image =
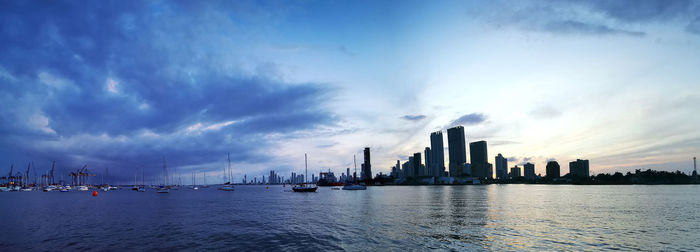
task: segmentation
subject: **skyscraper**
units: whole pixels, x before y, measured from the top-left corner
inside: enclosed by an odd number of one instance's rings
[[[534,164],[527,162],[524,166],[524,177],[529,180],[533,180],[536,178],[535,173],[535,169]]]
[[[560,166],[557,161],[549,161],[546,166],[546,177],[552,179],[561,177],[560,176]]]
[[[421,162],[421,153],[419,152],[413,154],[413,177],[423,176],[420,174]]]
[[[478,142],[473,142],[469,144],[470,148],[470,157],[472,168],[472,176],[479,178],[492,177],[488,173],[487,158],[488,160],[487,153],[487,145],[486,141],[476,141]]]
[[[363,169],[363,179],[368,182],[372,180],[372,176],[370,158],[370,149],[369,147],[365,147],[364,150],[364,162],[362,167]]]
[[[466,162],[466,152],[464,128],[461,126],[456,126],[447,130],[448,136],[449,160],[449,173],[451,177],[462,176],[462,170],[463,166]]]
[[[430,137],[431,147],[431,163],[430,168],[432,171],[432,176],[442,176],[445,170],[444,157],[444,153],[443,136],[441,131],[438,131],[431,133]]]
[[[496,174],[496,178],[499,179],[507,179],[508,177],[508,173],[507,169],[508,169],[507,159],[505,158],[499,153],[495,158]]]
[[[435,176],[433,173],[431,166],[431,157],[432,159],[431,151],[430,147],[425,147],[424,154],[425,162],[424,160],[425,168],[425,174],[422,175],[431,176]]]
[[[576,161],[573,161],[569,163],[569,167],[570,169],[569,174],[570,172],[571,176],[578,177],[582,177],[587,178],[589,175],[589,162],[590,161],[586,160],[577,159]]]

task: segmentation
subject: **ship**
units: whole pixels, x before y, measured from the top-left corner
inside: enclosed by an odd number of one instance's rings
[[[338,180],[332,171],[331,172],[329,168],[328,172],[320,172],[319,177],[317,184],[319,186],[342,186],[345,184],[342,182],[338,181]]]

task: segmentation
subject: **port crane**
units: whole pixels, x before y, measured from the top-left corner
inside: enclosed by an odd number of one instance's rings
[[[75,172],[71,172],[70,175],[72,178],[74,186],[75,185],[84,185],[87,181],[87,177],[94,176],[96,176],[96,174],[90,174],[87,169],[87,164],[80,169]]]

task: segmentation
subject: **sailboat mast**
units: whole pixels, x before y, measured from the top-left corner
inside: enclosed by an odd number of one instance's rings
[[[166,164],[165,158],[164,156],[162,157],[163,163],[163,169],[165,177],[165,185],[168,185],[168,176]]]
[[[228,164],[229,180],[228,182],[230,183],[232,180],[232,173],[230,163],[230,153],[227,154]]]

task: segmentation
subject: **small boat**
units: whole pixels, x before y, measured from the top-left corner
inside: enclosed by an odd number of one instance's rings
[[[45,187],[44,189],[43,187],[43,192],[49,192],[53,190],[53,189],[49,187]]]
[[[67,188],[63,187],[64,188],[60,188],[59,191],[60,192],[69,192],[69,190]]]
[[[157,189],[157,193],[169,193],[169,188],[165,186],[162,186]]]
[[[291,189],[295,192],[317,192],[315,191],[319,188],[318,187],[314,185],[301,184],[296,186],[295,186]]]
[[[0,192],[9,192],[11,189],[7,187],[0,187]]]
[[[228,182],[227,183],[223,185],[223,186],[219,188],[219,190],[228,191],[234,191],[234,189],[233,185]]]
[[[197,190],[200,188],[197,186],[192,187],[193,190]]]
[[[357,184],[353,184],[351,185],[347,185],[343,186],[342,190],[366,190],[367,188],[367,186],[365,185]]]
[[[26,188],[22,188],[21,191],[28,192],[29,191],[31,191],[35,190],[31,187],[24,187]]]
[[[139,187],[138,190],[138,192],[145,192],[146,191],[145,187]]]
[[[309,184],[303,183],[293,187],[292,190],[294,192],[317,192],[315,191],[319,188],[315,185],[313,184]],[[308,173],[307,160],[307,156],[305,153],[305,174],[304,178],[307,178]]]
[[[78,189],[78,191],[87,191],[90,189],[86,186],[79,186]]]

